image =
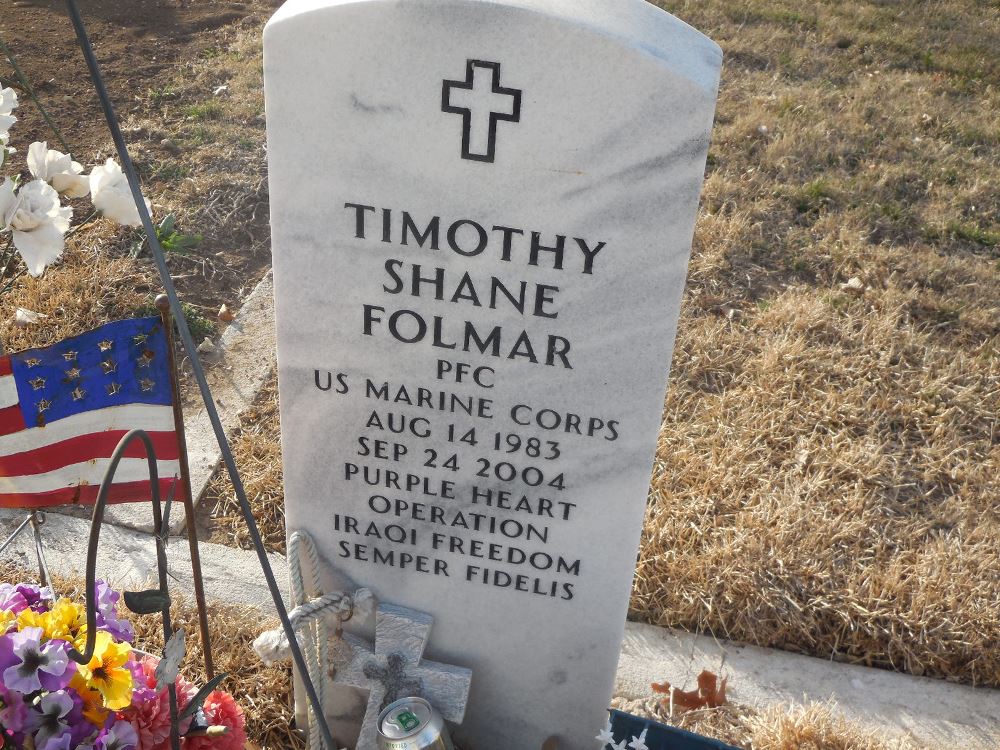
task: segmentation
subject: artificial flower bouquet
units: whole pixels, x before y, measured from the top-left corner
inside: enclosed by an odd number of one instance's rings
[[[84,168],[69,155],[48,147],[48,142],[34,142],[28,148],[26,162],[31,179],[22,182],[19,175],[0,178],[0,276],[9,272],[13,255],[11,249],[16,250],[26,264],[25,272],[37,277],[62,254],[73,213],[72,206],[62,204],[62,199],[78,199],[89,195],[95,212],[126,226],[139,227],[141,220],[126,178],[117,162],[110,158],[102,165],[94,166],[89,175],[83,174]],[[11,128],[18,119],[13,113],[20,103],[13,88],[0,88],[0,167],[4,166],[8,156],[17,152],[8,146]],[[0,285],[0,294],[6,288]]]
[[[117,614],[120,594],[100,580],[96,584],[97,622],[96,648],[90,661],[82,666],[69,657],[68,648],[85,651],[87,629],[85,607],[67,598],[55,598],[50,588],[29,584],[0,584],[0,697],[0,749],[12,750],[170,750],[170,716],[168,690],[162,675],[172,670],[156,670],[161,660],[134,648],[135,631],[131,623]],[[182,750],[243,750],[246,744],[243,713],[228,693],[217,689],[207,694],[202,705],[179,721]],[[194,686],[178,674],[174,679],[179,715],[200,697]]]

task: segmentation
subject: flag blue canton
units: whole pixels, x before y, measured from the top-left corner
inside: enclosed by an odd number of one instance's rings
[[[171,405],[172,393],[168,362],[167,340],[162,321],[158,316],[117,321],[48,347],[29,350],[11,355],[11,365],[26,426],[39,426],[87,411],[128,404]]]

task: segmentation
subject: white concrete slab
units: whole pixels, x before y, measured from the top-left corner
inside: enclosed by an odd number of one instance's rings
[[[272,600],[255,553],[210,543],[200,543],[200,551],[207,599],[253,606],[274,613]],[[119,589],[140,589],[156,583],[155,542],[150,534],[106,523],[102,529],[98,551],[97,575]],[[89,520],[48,513],[41,530],[48,568],[53,575],[83,577],[85,573],[86,553],[90,529]],[[187,538],[173,537],[167,547],[171,591],[185,592],[193,599],[193,584]],[[4,553],[4,557],[29,570],[37,570],[33,539],[27,529]],[[4,509],[0,511],[0,539],[5,539],[24,518],[24,511]],[[283,556],[272,553],[268,557],[283,592],[287,589],[287,567]]]

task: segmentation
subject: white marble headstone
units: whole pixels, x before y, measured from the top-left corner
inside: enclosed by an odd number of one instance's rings
[[[722,53],[710,39],[642,0],[361,0],[291,0],[277,12],[265,31],[265,77],[282,431],[288,528],[308,528],[327,561],[384,600],[434,615],[426,659],[473,669],[472,689],[457,740],[474,750],[535,750],[552,735],[566,748],[590,748],[611,695],[715,105]],[[336,698],[329,712],[338,739],[353,743],[368,698],[362,693]]]

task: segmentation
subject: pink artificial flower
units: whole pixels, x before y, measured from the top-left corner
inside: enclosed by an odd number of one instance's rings
[[[0,682],[0,727],[11,732],[19,732],[24,728],[28,718],[28,709],[20,692],[8,688]]]
[[[211,737],[206,736],[185,738],[184,750],[244,750],[247,742],[244,714],[231,695],[224,691],[216,690],[209,694],[203,706],[205,721],[210,726],[224,726],[230,728],[226,735]]]
[[[135,750],[170,750],[170,717],[168,692],[165,688],[157,694],[155,670],[159,660],[154,657],[143,657],[133,670],[134,681],[133,704],[119,713],[119,718],[130,723],[138,738]],[[175,685],[179,713],[185,708],[197,691],[195,687],[182,677],[178,675]],[[181,723],[181,732],[185,731],[191,720],[187,720]]]

